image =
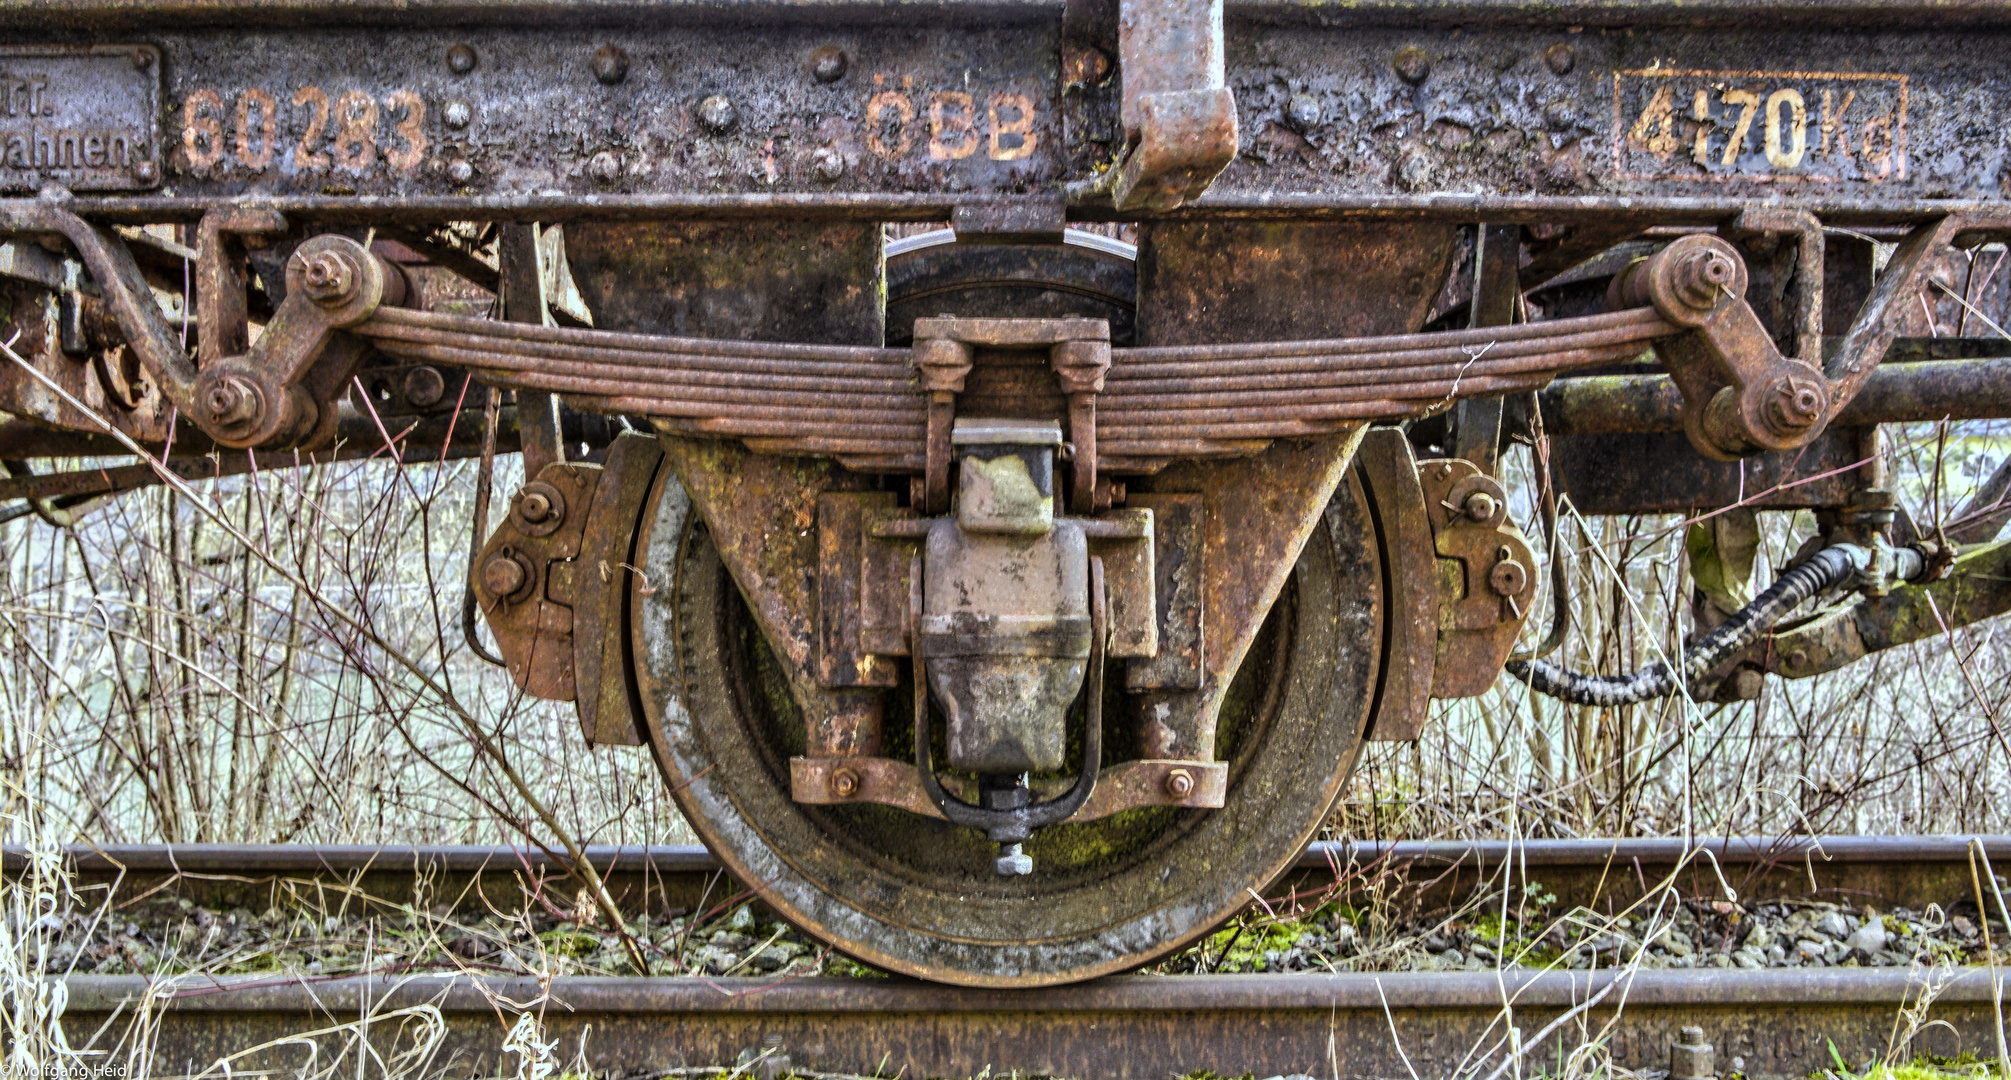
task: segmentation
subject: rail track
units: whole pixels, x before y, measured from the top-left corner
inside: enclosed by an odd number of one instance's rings
[[[1720,895],[1726,885],[1744,897],[1812,896],[1919,907],[1969,895],[1969,837],[1834,836],[1830,837],[1743,837],[1702,840],[1689,860],[1680,839],[1478,841],[1315,842],[1269,893],[1280,895],[1341,880],[1365,887],[1401,878],[1397,891],[1424,910],[1467,897],[1479,883],[1512,862],[1509,884],[1539,883],[1566,905],[1622,908],[1683,865],[1676,885],[1687,894]],[[564,857],[540,849],[468,845],[195,845],[75,846],[68,851],[80,887],[113,888],[126,897],[170,886],[181,896],[213,906],[261,902],[278,877],[325,877],[394,903],[410,902],[419,888],[434,902],[454,902],[465,910],[519,898],[524,878],[557,878],[567,873]],[[727,877],[716,859],[699,845],[599,846],[584,849],[619,904],[631,911],[694,907],[747,888]],[[1983,837],[1983,850],[1999,868],[2011,864],[2011,837]]]
[[[1832,1063],[1831,1044],[1852,1065],[1890,1054],[1997,1055],[2002,992],[1989,969],[1832,968],[1828,969],[1129,976],[1034,991],[958,989],[896,979],[556,978],[209,976],[74,976],[67,980],[71,1037],[115,1026],[149,996],[159,1004],[155,1075],[199,1072],[221,1057],[325,1028],[323,1044],[365,1027],[380,1050],[412,1038],[412,1009],[445,1025],[436,1060],[451,1073],[488,1076],[515,1068],[502,1051],[509,1004],[535,1003],[561,1063],[579,1054],[599,1076],[637,1076],[749,1061],[757,1077],[787,1067],[817,1073],[923,1077],[1001,1074],[1160,1079],[1197,1073],[1422,1078],[1490,1075],[1510,1043],[1524,1047],[1521,1072],[1557,1073],[1571,1049],[1599,1040],[1626,1069],[1668,1069],[1683,1028],[1701,1029],[1720,1074],[1798,1078]],[[448,896],[470,905],[522,890],[525,879],[564,872],[557,858],[508,848],[229,846],[72,848],[78,884],[130,899],[166,889],[204,903],[246,903],[283,879],[322,878],[395,902]],[[1675,870],[1684,852],[1678,840],[1316,844],[1275,892],[1336,880],[1385,881],[1382,902],[1441,906],[1507,882],[1538,881],[1569,904],[1624,905]],[[1829,837],[1714,840],[1675,877],[1680,890],[1754,900],[1812,896],[1915,908],[1960,901],[1972,892],[1968,838]],[[684,906],[739,891],[699,847],[589,848],[589,853],[625,907]],[[297,1067],[306,1052],[297,1040],[231,1063],[233,1072]],[[1932,994],[1931,1020],[1908,1043],[1899,1010]],[[1999,868],[2011,863],[2011,837],[1986,837],[1981,848]]]

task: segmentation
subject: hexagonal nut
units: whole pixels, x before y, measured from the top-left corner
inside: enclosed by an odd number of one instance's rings
[[[830,790],[833,795],[842,799],[850,799],[860,791],[861,783],[859,775],[851,769],[842,768],[833,772],[829,779]]]
[[[224,375],[211,379],[200,395],[209,423],[222,429],[236,429],[255,426],[264,413],[263,396],[255,384],[239,376]]]
[[[311,299],[324,306],[339,306],[354,297],[358,268],[339,252],[325,250],[303,260],[303,278],[305,290]]]
[[[1185,799],[1195,790],[1195,778],[1189,770],[1176,768],[1168,772],[1164,779],[1163,784],[1166,794],[1175,799]]]
[[[1777,434],[1791,435],[1806,431],[1821,421],[1827,409],[1828,395],[1814,379],[1782,375],[1769,386],[1767,402],[1763,413],[1770,428]]]
[[[1715,1075],[1714,1048],[1708,1043],[1695,1044],[1680,1041],[1671,1043],[1669,1080],[1704,1080]]]

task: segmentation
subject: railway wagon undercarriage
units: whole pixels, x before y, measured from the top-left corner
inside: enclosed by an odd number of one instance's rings
[[[1432,700],[1482,695],[1503,675],[1575,704],[1606,708],[1675,694],[1729,702],[2011,609],[2005,468],[1943,521],[1913,521],[1898,507],[1881,425],[2011,416],[2011,171],[2011,5],[1468,0],[815,3],[602,0],[14,0],[0,10],[1,495],[61,526],[109,494],[150,483],[407,446],[412,458],[522,453],[526,481],[470,552],[465,630],[531,696],[574,703],[589,742],[648,744],[687,818],[729,868],[790,922],[884,969],[964,985],[1041,986],[1132,968],[1201,937],[1287,868],[1328,817],[1364,740],[1416,739]],[[1680,653],[1634,673],[1574,673],[1548,659],[1567,629],[1555,505],[1593,514],[1814,509],[1820,537],[1749,603],[1741,581],[1709,595]],[[1517,442],[1539,449],[1538,531],[1510,521],[1502,457]],[[124,456],[136,464],[38,473],[28,460]]]

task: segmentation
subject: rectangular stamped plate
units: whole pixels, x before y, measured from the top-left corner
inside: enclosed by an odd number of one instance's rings
[[[1617,175],[1623,180],[1786,183],[1903,182],[1908,178],[1907,131],[1910,79],[1904,74],[1814,71],[1719,71],[1660,68],[1614,72],[1612,150]]]
[[[52,184],[79,192],[148,189],[158,185],[161,175],[158,131],[161,91],[159,50],[150,45],[109,45],[105,46],[0,46],[0,192],[35,191]]]

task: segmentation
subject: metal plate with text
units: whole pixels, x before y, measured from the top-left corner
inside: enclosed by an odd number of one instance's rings
[[[76,47],[0,46],[0,191],[35,191],[52,184],[74,191],[118,191],[153,188],[160,180],[158,128],[161,62],[157,50],[144,44]]]
[[[530,207],[544,214],[689,212],[693,207],[889,216],[889,210],[1077,188],[1074,199],[1094,214],[1093,181],[1125,145],[1117,108],[1122,73],[1096,86],[1069,81],[1059,20],[975,8],[957,19],[915,17],[911,26],[800,20],[789,5],[750,4],[729,21],[560,26],[503,19],[479,28],[413,27],[396,33],[344,26],[149,29],[162,71],[113,75],[110,57],[23,47],[10,57],[71,55],[102,68],[105,87],[135,87],[161,76],[160,197],[204,205],[251,195],[285,207],[370,198],[374,214],[423,198],[435,213],[452,206]],[[1469,221],[1485,211],[1541,222],[1548,213],[1671,212],[1711,221],[1754,199],[1775,199],[1859,223],[1915,219],[1947,203],[1999,204],[2011,186],[2011,11],[1986,26],[1945,27],[1925,17],[1902,25],[1548,26],[1533,17],[1463,28],[1387,19],[1364,25],[1238,19],[1232,3],[1225,48],[1226,78],[1239,106],[1240,154],[1189,213],[1418,212]],[[28,170],[8,170],[8,188],[33,187]]]

